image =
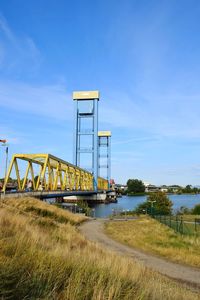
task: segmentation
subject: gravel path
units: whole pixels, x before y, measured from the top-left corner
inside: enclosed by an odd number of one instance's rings
[[[99,219],[83,223],[80,227],[80,230],[86,238],[92,241],[96,242],[109,249],[121,255],[138,260],[139,261],[149,268],[176,280],[181,281],[199,289],[200,289],[200,270],[192,267],[181,265],[176,263],[170,262],[162,258],[151,255],[122,244],[114,240],[107,236],[104,232],[104,224],[105,220]]]

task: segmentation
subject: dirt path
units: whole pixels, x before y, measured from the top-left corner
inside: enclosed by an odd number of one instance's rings
[[[107,236],[104,232],[104,224],[105,220],[101,220],[97,219],[84,223],[80,226],[80,230],[86,238],[92,241],[97,242],[108,249],[116,252],[121,255],[136,259],[142,263],[147,267],[158,272],[176,280],[184,282],[200,289],[200,270],[192,267],[182,265],[167,261],[165,259],[154,256],[153,255],[141,252],[140,251],[130,247],[122,244],[114,240]]]

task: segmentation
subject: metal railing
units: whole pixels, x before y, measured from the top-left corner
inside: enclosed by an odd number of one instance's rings
[[[166,215],[152,215],[153,218],[166,225],[175,230],[175,232],[177,232],[181,234],[190,235],[196,235],[200,236],[200,218],[187,218],[182,216],[176,215],[178,216]]]

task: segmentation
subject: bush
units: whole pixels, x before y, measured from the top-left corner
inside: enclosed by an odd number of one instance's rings
[[[193,208],[192,213],[192,214],[196,215],[200,215],[200,204],[198,204]]]

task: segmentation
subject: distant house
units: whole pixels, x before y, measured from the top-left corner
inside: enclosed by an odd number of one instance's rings
[[[115,184],[115,189],[122,190],[122,191],[126,191],[127,190],[127,186],[122,184]]]
[[[171,192],[176,193],[182,188],[178,185],[170,185],[172,186],[168,186],[168,188]]]
[[[161,187],[160,185],[160,191],[162,192],[166,192],[167,193],[168,191],[168,187],[166,185],[162,185]]]
[[[150,184],[149,184],[145,186],[145,192],[156,192],[160,190],[161,189],[157,186]]]

